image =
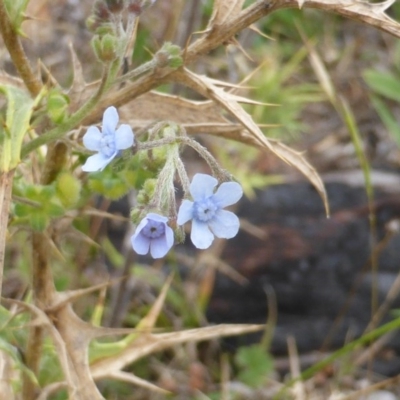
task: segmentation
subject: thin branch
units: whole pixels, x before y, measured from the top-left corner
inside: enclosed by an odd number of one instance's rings
[[[34,98],[39,94],[42,86],[41,83],[34,74],[31,68],[17,33],[12,25],[7,12],[4,0],[0,0],[0,32],[3,38],[6,47],[10,55],[14,65],[29,91]]]

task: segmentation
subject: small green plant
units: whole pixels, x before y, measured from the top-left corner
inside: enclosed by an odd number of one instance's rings
[[[155,42],[143,34],[139,20],[153,11],[157,0],[95,0],[86,21],[95,65],[86,66],[92,71],[102,71],[98,78],[86,84],[84,70],[72,46],[71,81],[66,87],[51,74],[51,66],[29,61],[22,44],[25,23],[29,23],[28,10],[29,1],[0,0],[0,31],[6,50],[15,70],[15,76],[0,70],[0,288],[4,272],[18,267],[29,280],[29,286],[14,298],[4,299],[5,308],[0,309],[0,350],[9,367],[0,379],[8,385],[4,390],[11,399],[14,394],[25,400],[46,399],[102,400],[106,394],[123,386],[113,383],[102,392],[100,382],[125,382],[168,397],[169,391],[135,375],[133,364],[150,355],[189,342],[195,343],[219,337],[257,331],[264,328],[258,325],[223,325],[186,328],[175,324],[174,329],[160,331],[156,329],[173,277],[156,282],[160,291],[150,304],[141,305],[129,319],[134,327],[102,327],[108,299],[105,292],[116,283],[108,276],[96,284],[87,276],[87,288],[82,283],[83,271],[87,268],[92,253],[106,254],[116,268],[143,273],[143,265],[118,252],[110,240],[101,241],[98,234],[102,219],[118,220],[107,212],[107,205],[127,194],[134,199],[129,219],[123,219],[132,229],[129,249],[137,255],[150,255],[158,266],[175,263],[174,245],[184,242],[188,223],[192,244],[201,251],[210,248],[216,238],[229,239],[237,234],[241,221],[228,207],[238,202],[244,192],[234,175],[246,180],[221,146],[221,157],[212,153],[196,136],[206,134],[239,143],[240,147],[251,146],[263,154],[272,153],[305,175],[320,194],[328,215],[329,208],[323,181],[303,155],[275,139],[299,130],[298,116],[304,104],[321,98],[315,84],[294,83],[295,72],[308,52],[304,46],[280,60],[279,45],[275,47],[276,60],[263,60],[258,72],[251,81],[257,101],[238,95],[225,80],[196,72],[196,65],[208,54],[228,44],[235,44],[239,33],[275,11],[286,8],[321,8],[354,18],[400,36],[400,25],[389,19],[384,8],[365,2],[313,0],[268,2],[261,0],[252,2],[219,0],[206,4],[203,30],[191,33],[181,47],[165,39],[150,56],[143,44]],[[253,387],[261,386],[273,367],[271,357],[258,346],[240,349],[235,358],[241,380]],[[181,320],[200,326],[200,318],[181,305],[184,298],[180,292],[171,290],[170,301],[182,315]],[[195,170],[189,175],[183,154],[188,147],[198,156],[207,171]],[[266,182],[256,175],[243,184],[247,193]],[[351,114],[344,103],[334,102],[353,129]],[[265,108],[256,104],[268,93],[268,101],[281,104]],[[252,157],[236,147],[237,157],[247,165]],[[249,114],[241,103],[256,103]],[[199,298],[199,309],[209,300],[203,294]],[[189,90],[176,96],[176,86]],[[177,188],[182,190],[183,199],[176,199]],[[278,130],[264,131],[264,126],[272,125]],[[176,15],[168,10],[158,16]]]

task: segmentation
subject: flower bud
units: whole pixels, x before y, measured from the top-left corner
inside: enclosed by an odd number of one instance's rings
[[[181,55],[181,51],[180,47],[169,42],[166,42],[160,50],[156,53],[155,57],[157,61],[157,66],[162,68],[168,66],[172,68],[177,68],[183,65],[183,61]]]
[[[149,179],[145,181],[145,182],[142,189],[138,192],[137,198],[137,202],[139,205],[143,205],[147,206],[151,201],[153,197],[156,187],[157,183],[157,179]]]
[[[101,22],[105,22],[110,21],[111,14],[108,5],[102,0],[97,0],[94,5],[93,8],[93,13],[97,21]]]
[[[183,243],[185,240],[185,234],[184,230],[182,226],[176,226],[175,230],[174,228],[174,232],[175,238],[177,243]]]
[[[158,147],[147,151],[142,151],[139,153],[139,161],[143,167],[149,170],[156,173],[162,168],[165,163],[166,158],[168,150],[167,145],[162,147]]]
[[[47,103],[47,108],[48,114],[51,120],[56,123],[61,123],[66,119],[67,109],[69,105],[69,98],[65,95],[61,93],[57,90],[52,90],[49,95]]]
[[[116,59],[118,54],[117,55],[117,50],[118,42],[116,37],[108,33],[101,37],[95,36],[92,40],[92,45],[95,53],[99,60],[106,63],[110,62]]]
[[[111,13],[117,13],[122,11],[124,7],[123,0],[105,0],[106,4],[108,8]]]
[[[67,208],[73,207],[78,201],[80,197],[81,188],[81,184],[79,180],[71,174],[66,172],[60,174],[57,178],[56,185],[56,191],[59,198],[63,206]]]

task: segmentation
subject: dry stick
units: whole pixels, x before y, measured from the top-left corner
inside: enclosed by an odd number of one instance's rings
[[[6,47],[9,53],[14,65],[29,91],[33,97],[38,95],[42,87],[41,83],[34,74],[31,68],[20,41],[17,33],[12,25],[7,12],[4,0],[0,0],[0,32],[3,38]]]

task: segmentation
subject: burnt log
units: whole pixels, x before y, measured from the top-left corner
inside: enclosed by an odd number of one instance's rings
[[[361,336],[371,320],[372,285],[376,287],[378,306],[384,301],[400,270],[400,234],[395,230],[389,228],[400,215],[400,197],[380,191],[376,194],[373,205],[376,220],[375,227],[375,237],[371,235],[369,209],[365,189],[338,183],[328,183],[327,188],[332,214],[330,219],[326,218],[321,200],[311,185],[304,183],[275,185],[258,193],[255,201],[243,200],[237,212],[242,219],[259,228],[256,236],[249,230],[241,230],[235,238],[228,241],[222,258],[247,279],[247,284],[239,284],[221,273],[217,274],[214,290],[207,311],[208,321],[216,323],[261,323],[266,321],[268,313],[266,291],[273,292],[276,299],[277,322],[270,350],[277,355],[287,353],[287,336],[294,336],[300,352],[335,349],[343,345],[344,341]],[[227,344],[235,347],[243,341],[256,341],[260,338],[253,335],[245,338],[234,338]],[[394,335],[389,344],[396,352],[400,350],[400,334]],[[372,251],[377,255],[378,273],[374,274],[371,270]],[[397,293],[389,309],[400,308],[400,297]],[[393,319],[389,312],[384,317],[380,323]],[[388,375],[395,372],[384,370]]]

